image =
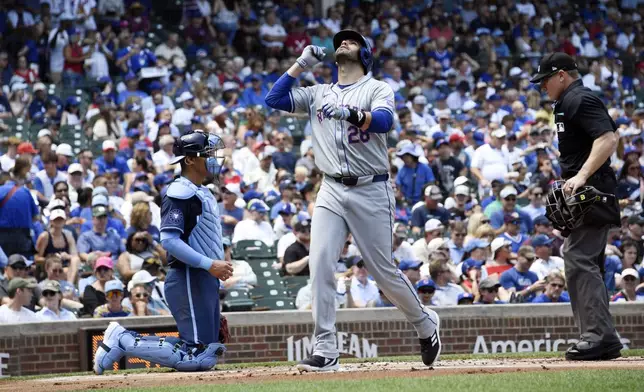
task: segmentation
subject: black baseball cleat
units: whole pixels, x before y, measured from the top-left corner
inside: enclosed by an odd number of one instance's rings
[[[618,341],[614,342],[589,342],[582,340],[571,346],[566,352],[565,357],[567,360],[574,361],[578,360],[580,361],[609,360],[621,357],[621,350],[623,347],[622,343]]]
[[[423,363],[427,366],[432,366],[438,358],[440,354],[441,349],[440,332],[440,321],[439,317],[436,312],[428,308],[424,309],[429,313],[431,321],[435,323],[435,328],[433,333],[428,338],[424,339],[419,339],[421,347],[421,355]]]
[[[339,370],[339,358],[326,358],[322,356],[316,355],[312,355],[312,356],[298,363],[296,367],[300,372],[321,372],[334,371]]]

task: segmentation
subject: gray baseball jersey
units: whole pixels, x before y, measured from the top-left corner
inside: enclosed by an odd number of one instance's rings
[[[348,186],[325,177],[317,196],[313,215],[309,256],[309,266],[311,273],[315,344],[314,354],[329,358],[337,358],[339,354],[336,338],[335,315],[336,282],[334,272],[345,241],[350,231],[364,260],[367,270],[387,297],[401,310],[416,329],[420,338],[427,338],[434,330],[438,321],[430,318],[433,311],[425,308],[419,300],[413,286],[404,274],[398,270],[392,260],[392,238],[395,203],[393,190],[389,181],[374,181],[369,176],[389,173],[386,133],[371,133],[361,130],[348,122],[324,118],[321,109],[326,102],[359,110],[371,111],[380,110],[394,111],[394,93],[388,84],[365,76],[352,85],[342,88],[335,84],[292,89],[290,93],[292,111],[309,113],[312,125],[312,141],[316,164],[322,172],[333,177],[348,176],[364,178],[355,186]],[[353,299],[360,306],[367,306],[357,298]]]
[[[365,76],[352,85],[342,88],[335,84],[325,84],[309,87],[292,89],[290,94],[294,112],[309,113],[312,129],[312,143],[317,167],[324,173],[335,177],[342,176],[364,176],[388,173],[389,169],[387,150],[387,133],[367,133],[347,122],[322,117],[321,107],[328,102],[358,110],[372,111],[379,110],[386,110],[394,114],[394,92],[388,84],[374,79],[369,76]]]

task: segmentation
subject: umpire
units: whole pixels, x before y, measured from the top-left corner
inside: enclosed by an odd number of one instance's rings
[[[583,85],[574,59],[564,53],[549,53],[541,61],[537,73],[530,82],[540,85],[542,91],[546,92],[550,99],[556,101],[554,109],[556,128],[559,141],[560,159],[565,195],[573,195],[581,186],[590,185],[605,193],[615,194],[617,182],[610,165],[610,157],[615,151],[617,144],[616,125],[609,115],[606,108],[597,95]],[[566,360],[593,360],[619,358],[622,345],[616,333],[609,309],[607,292],[603,280],[605,250],[609,228],[620,223],[619,208],[616,201],[610,204],[596,203],[585,217],[581,226],[568,233],[563,248],[566,277],[574,316],[581,333],[580,341],[569,348],[566,353]]]

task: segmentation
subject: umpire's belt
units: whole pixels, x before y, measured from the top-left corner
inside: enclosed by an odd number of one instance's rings
[[[332,179],[336,182],[347,186],[351,186],[362,185],[368,183],[373,183],[387,181],[389,178],[389,174],[385,173],[385,174],[372,175],[355,177],[345,176],[334,177],[332,176],[326,176]]]

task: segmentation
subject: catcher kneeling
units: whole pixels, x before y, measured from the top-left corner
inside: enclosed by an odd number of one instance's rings
[[[223,143],[218,136],[196,131],[184,135],[175,141],[173,148],[174,158],[170,164],[181,163],[182,174],[168,188],[162,203],[161,242],[168,253],[169,268],[165,285],[165,296],[179,332],[179,338],[148,336],[142,336],[133,331],[127,330],[115,322],[110,323],[104,334],[104,338],[94,356],[94,372],[100,375],[125,355],[136,357],[182,371],[200,371],[212,369],[225,351],[224,340],[228,329],[220,315],[219,296],[219,281],[230,278],[233,272],[232,263],[224,261],[222,230],[217,203],[210,190],[202,185],[206,179],[213,178],[216,183],[224,160],[217,155],[223,153]]]

